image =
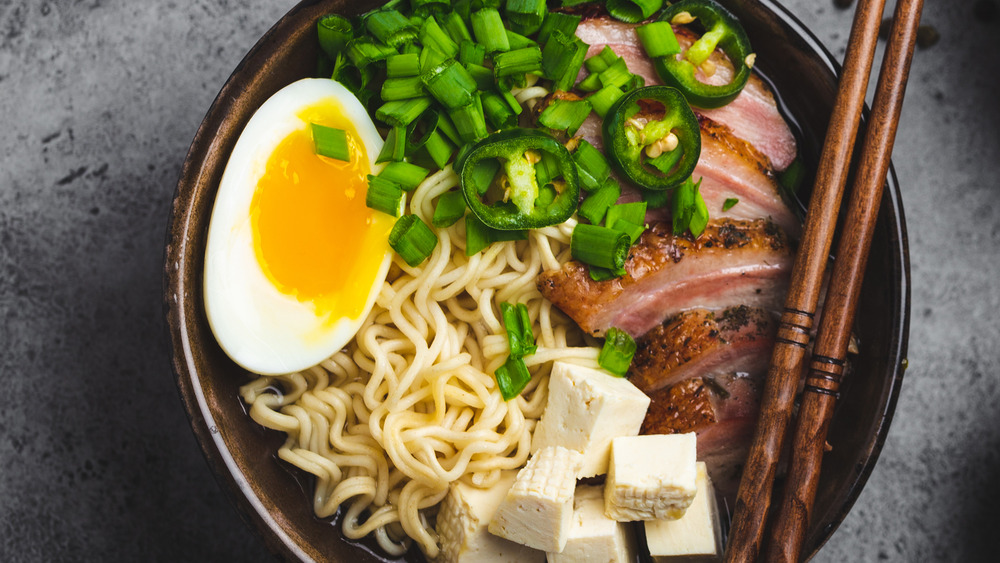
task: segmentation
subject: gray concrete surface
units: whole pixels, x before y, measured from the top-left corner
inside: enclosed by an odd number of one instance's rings
[[[122,0],[54,1],[0,0],[0,445],[0,561],[267,561],[271,558],[218,489],[195,443],[174,387],[160,308],[160,265],[168,207],[184,156],[197,126],[222,83],[257,38],[293,4],[290,0],[221,0],[130,2]],[[909,369],[888,441],[866,490],[815,561],[995,561],[1000,483],[1000,345],[1000,265],[1000,115],[996,94],[1000,89],[1000,20],[997,0],[962,2],[927,0],[924,21],[940,31],[940,42],[917,52],[894,160],[904,192],[914,281]],[[836,55],[843,54],[852,15],[829,0],[789,0],[788,5]]]

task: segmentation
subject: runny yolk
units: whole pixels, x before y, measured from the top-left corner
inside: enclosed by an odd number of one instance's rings
[[[277,289],[315,306],[317,315],[332,323],[342,317],[357,318],[362,312],[376,275],[388,250],[388,234],[392,226],[392,218],[366,207],[367,175],[370,171],[368,157],[353,125],[343,114],[338,103],[332,99],[320,106],[312,106],[299,115],[304,121],[344,129],[351,149],[351,161],[347,162],[316,155],[310,127],[295,131],[281,142],[268,159],[265,172],[258,182],[251,206],[251,215],[255,252],[263,271]]]

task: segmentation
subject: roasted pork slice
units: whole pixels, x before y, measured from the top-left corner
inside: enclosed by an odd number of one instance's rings
[[[757,74],[752,74],[745,88],[737,98],[725,106],[713,109],[695,109],[698,113],[728,127],[739,138],[746,140],[766,157],[775,170],[784,171],[797,155],[797,144],[790,128],[780,113],[774,96],[767,84]],[[635,32],[636,25],[617,21],[607,16],[585,18],[577,27],[576,35],[589,46],[587,57],[592,56],[600,52],[606,44],[624,59],[630,71],[643,77],[647,85],[662,84],[651,61],[645,52]],[[733,72],[727,58],[717,50],[710,59],[718,69],[712,77],[706,77],[699,71],[699,79],[709,83],[726,83]],[[674,30],[682,47],[687,47],[696,40],[696,36],[685,28],[675,25]]]
[[[601,336],[607,328],[615,326],[637,338],[665,320],[685,310],[696,308],[723,309],[735,302],[767,309],[779,309],[783,302],[793,257],[787,237],[776,224],[767,220],[741,221],[729,219],[713,219],[697,240],[689,234],[674,236],[668,223],[654,223],[632,247],[625,263],[626,275],[601,282],[591,279],[587,265],[572,260],[557,270],[544,271],[537,277],[536,284],[541,293],[575,321],[585,332]]]
[[[760,374],[732,373],[718,376],[690,378],[650,394],[651,400],[640,434],[661,434],[695,432],[697,436],[697,458],[706,463],[718,493],[729,496],[735,493],[759,413],[762,384]]]
[[[720,311],[694,309],[682,312],[655,327],[637,340],[637,351],[628,374],[631,382],[648,394],[692,377],[709,374],[748,373],[758,374],[766,371],[776,332],[775,313],[764,309],[741,305]]]

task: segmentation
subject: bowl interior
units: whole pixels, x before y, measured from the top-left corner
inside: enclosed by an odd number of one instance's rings
[[[329,12],[360,14],[381,2],[304,1],[282,18],[243,59],[214,101],[191,146],[177,188],[168,232],[164,273],[164,303],[173,349],[173,362],[180,393],[199,443],[217,476],[246,519],[276,554],[288,559],[365,562],[382,560],[368,545],[349,542],[340,537],[339,526],[313,516],[310,481],[282,465],[274,455],[284,436],[263,429],[248,417],[237,390],[250,377],[220,350],[208,325],[202,302],[202,272],[207,229],[216,190],[229,154],[242,129],[256,108],[281,87],[314,71],[317,51],[314,28],[317,18]],[[905,226],[896,178],[891,172],[879,217],[857,317],[860,352],[845,383],[828,439],[834,450],[826,454],[812,522],[805,544],[808,554],[819,549],[849,510],[871,471],[883,443],[899,389],[908,333],[909,275]],[[835,96],[837,65],[817,40],[781,6],[771,1],[733,0],[725,3],[739,16],[753,42],[760,71],[774,84],[787,114],[800,130],[800,153],[809,166],[816,163]],[[407,559],[422,559],[416,552]]]

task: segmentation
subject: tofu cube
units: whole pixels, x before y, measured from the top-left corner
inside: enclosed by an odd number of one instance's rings
[[[603,486],[578,485],[574,497],[574,512],[566,546],[562,553],[547,553],[547,563],[633,563],[636,559],[635,543],[629,525],[608,518],[604,513]]]
[[[696,478],[696,440],[694,432],[689,434],[649,435],[615,438],[612,443],[611,459],[605,489],[605,512],[609,517],[619,521],[651,520],[680,518],[693,500],[697,491]]]
[[[704,462],[697,462],[697,494],[683,516],[676,520],[666,520],[648,521],[644,522],[646,541],[651,556],[655,563],[717,561],[722,553],[722,548],[718,509],[713,488]]]
[[[518,471],[516,480],[497,510],[488,528],[491,533],[536,549],[549,552],[560,552],[565,548],[573,512],[573,500],[577,474],[582,464],[583,456],[579,452],[556,446],[541,449],[530,457],[525,467]]]
[[[613,376],[605,372],[562,362],[555,362],[551,372],[547,405],[532,437],[532,452],[551,446],[558,445],[584,453],[584,462],[579,477],[584,478],[605,474],[607,470],[611,440],[620,436],[634,436],[638,434],[650,402],[650,398],[626,379]]]
[[[517,472],[512,470],[503,472],[498,482],[489,488],[479,488],[460,481],[453,483],[438,512],[436,527],[440,542],[441,549],[434,561],[438,563],[503,563],[542,562],[545,553],[499,537],[488,532],[488,524],[514,482]]]

